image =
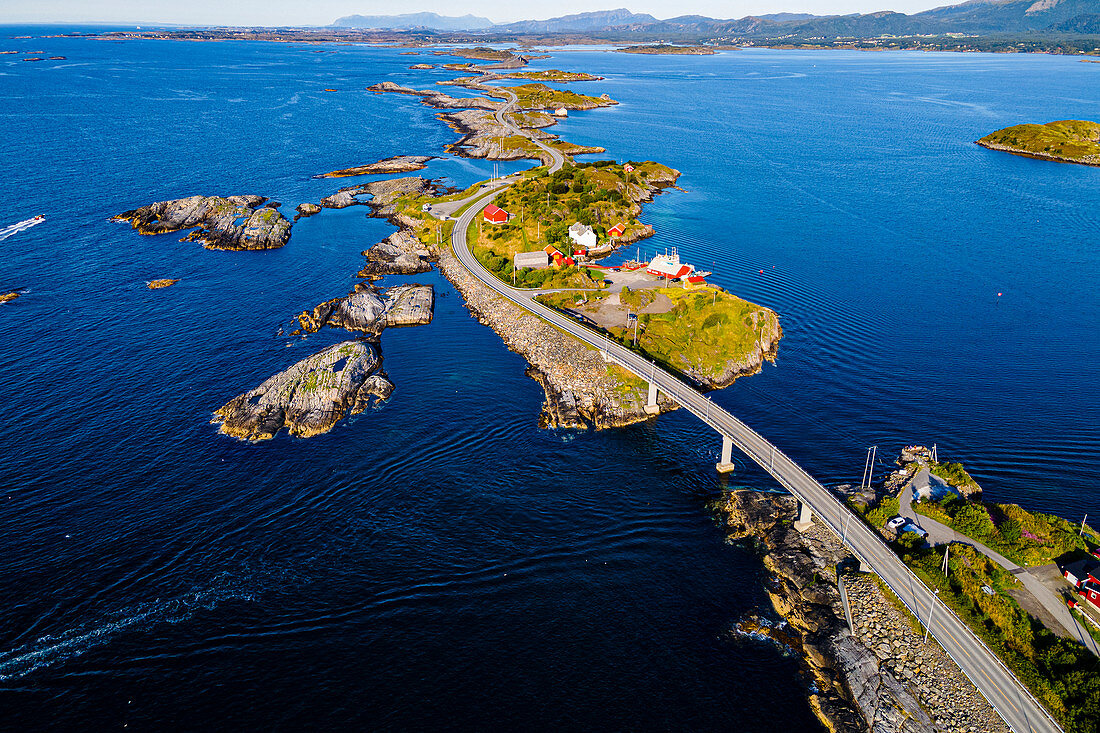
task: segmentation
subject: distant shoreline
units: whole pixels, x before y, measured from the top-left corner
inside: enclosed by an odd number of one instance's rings
[[[30,38],[84,38],[96,40],[182,40],[206,42],[225,41],[264,41],[290,43],[328,43],[365,44],[412,49],[430,49],[458,45],[510,44],[521,50],[570,46],[615,46],[611,51],[650,55],[710,55],[718,51],[751,48],[791,50],[931,51],[963,53],[1003,53],[1064,55],[1100,59],[1100,35],[1023,33],[998,35],[889,35],[860,38],[847,37],[821,38],[729,36],[718,39],[699,37],[674,41],[624,37],[620,34],[601,35],[567,34],[501,34],[443,33],[322,28],[231,28],[183,29],[78,31],[36,36]]]

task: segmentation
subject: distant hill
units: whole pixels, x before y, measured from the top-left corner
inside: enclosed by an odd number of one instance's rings
[[[605,30],[611,28],[642,27],[657,23],[657,19],[647,14],[636,14],[626,9],[613,10],[582,13],[538,21],[521,21],[509,24],[496,26],[494,30],[502,32],[531,33],[573,33]]]
[[[428,12],[388,16],[372,16],[354,15],[342,17],[333,22],[332,27],[381,29],[392,30],[405,30],[426,29],[448,31],[475,30],[483,30],[491,28],[494,24],[486,18],[469,15],[458,17],[448,17]]]
[[[885,35],[905,36],[956,33],[980,35],[1034,33],[1100,34],[1100,0],[970,0],[961,4],[945,6],[910,15],[889,11],[860,14],[819,16],[803,13],[778,13],[734,19],[718,19],[697,15],[686,15],[660,20],[648,14],[634,13],[626,8],[569,15],[543,20],[527,20],[498,25],[480,17],[447,18],[430,12],[393,16],[349,16],[336,21],[333,26],[400,30],[427,29],[442,31],[477,31],[500,36],[574,34],[618,40],[706,40],[736,38],[872,38]]]

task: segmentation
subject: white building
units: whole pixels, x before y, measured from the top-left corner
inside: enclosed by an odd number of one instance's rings
[[[549,257],[548,253],[542,250],[532,252],[525,252],[517,253],[514,257],[514,268],[518,269],[526,268],[537,269],[549,267]]]
[[[646,271],[650,274],[659,277],[670,279],[684,278],[689,276],[695,271],[692,265],[681,263],[677,252],[674,249],[671,254],[657,255],[652,260],[647,266]]]
[[[592,227],[576,222],[568,230],[569,235],[575,246],[590,249],[595,247],[597,242],[597,236]]]

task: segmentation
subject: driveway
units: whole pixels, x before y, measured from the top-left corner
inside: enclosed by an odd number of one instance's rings
[[[931,518],[915,513],[912,507],[913,491],[928,485],[932,478],[927,467],[922,467],[899,495],[900,514],[929,533],[928,540],[933,546],[953,542],[969,544],[1015,576],[1023,585],[1031,599],[1022,594],[1012,594],[1024,608],[1041,620],[1053,632],[1063,637],[1075,639],[1100,658],[1100,648],[1096,641],[1072,616],[1064,599],[1041,580],[1037,575],[1014,563],[985,545]],[[1036,606],[1041,606],[1045,613],[1036,613]],[[1064,583],[1067,590],[1070,586]]]

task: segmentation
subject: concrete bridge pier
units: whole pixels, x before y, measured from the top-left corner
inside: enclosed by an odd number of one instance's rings
[[[794,527],[797,531],[802,532],[808,530],[812,525],[812,514],[809,505],[799,500],[799,518],[794,522]]]
[[[648,385],[648,392],[647,403],[644,408],[646,414],[654,415],[659,414],[660,410],[657,400],[658,394],[658,387],[651,381]]]
[[[727,474],[733,472],[736,467],[732,460],[732,450],[733,444],[731,439],[727,436],[723,435],[723,442],[720,462],[716,464],[716,470],[722,474]]]

